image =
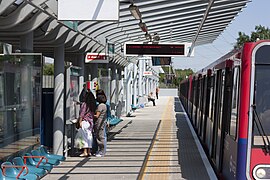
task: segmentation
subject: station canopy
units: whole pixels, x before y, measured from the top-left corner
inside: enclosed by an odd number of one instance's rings
[[[59,21],[57,15],[57,0],[0,0],[0,41],[11,44],[15,47],[19,48],[21,36],[33,32],[34,48],[34,52],[39,52],[51,57],[53,56],[53,48],[65,43],[65,52],[71,56],[75,54],[89,52],[98,53],[105,52],[105,46],[108,42],[114,44],[116,56],[111,61],[122,66],[128,65],[131,61],[123,56],[123,44],[126,42],[143,42],[154,41],[155,43],[162,42],[183,43],[185,42],[192,43],[191,49],[199,45],[211,43],[216,39],[247,4],[251,0],[183,0],[179,1],[175,0],[119,0],[119,21],[115,22],[109,21]],[[139,13],[139,17],[135,18],[132,14],[131,11]]]

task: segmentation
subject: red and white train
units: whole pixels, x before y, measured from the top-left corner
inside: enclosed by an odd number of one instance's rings
[[[234,50],[180,83],[180,98],[184,107],[211,162],[217,174],[220,179],[235,179],[239,180],[246,179],[270,179],[270,81],[270,39],[256,42],[247,43],[239,50]]]

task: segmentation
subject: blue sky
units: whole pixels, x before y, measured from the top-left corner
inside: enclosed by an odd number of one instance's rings
[[[181,69],[192,68],[195,72],[203,68],[220,57],[232,50],[238,36],[238,32],[243,32],[249,36],[253,30],[254,31],[256,25],[262,25],[266,27],[270,28],[270,13],[269,15],[270,0],[254,0],[248,3],[246,8],[243,9],[228,26],[223,32],[213,43],[200,46],[197,46],[194,51],[195,55],[194,57],[175,57],[173,61],[173,67],[176,69]]]

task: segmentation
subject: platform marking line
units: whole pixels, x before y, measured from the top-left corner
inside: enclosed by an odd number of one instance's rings
[[[174,129],[172,125],[176,122],[175,121],[173,110],[173,97],[170,97],[162,114],[160,127],[157,133],[157,139],[164,139],[165,137],[165,140],[155,140],[153,146],[150,151],[149,156],[149,157],[146,163],[146,167],[143,174],[142,179],[152,180],[160,179],[169,179],[169,175],[170,175],[172,170],[170,168],[173,155],[173,151],[171,151],[171,145],[168,140],[170,140],[175,139],[175,135],[171,133],[167,134],[168,130],[170,133]],[[166,143],[164,145],[164,142],[168,142]]]

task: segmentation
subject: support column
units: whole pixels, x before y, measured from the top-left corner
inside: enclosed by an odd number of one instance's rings
[[[146,77],[146,95],[150,94],[149,93],[149,79],[150,78]]]
[[[63,149],[64,129],[64,79],[64,69],[65,65],[64,58],[64,45],[57,47],[55,47],[54,52],[55,63],[54,64],[54,77],[55,81],[54,96],[54,112],[53,119],[54,117],[53,126],[53,153],[56,154],[63,155]]]
[[[117,87],[116,80],[116,66],[117,65],[113,64],[111,66],[111,88],[110,92],[111,92],[110,96],[111,98],[110,102],[111,108],[111,113],[112,115],[116,115],[116,108],[117,98],[116,100],[117,94],[117,90],[116,85]]]
[[[116,116],[119,117],[122,115],[123,109],[124,108],[123,101],[124,88],[123,81],[122,72],[122,68],[120,67],[117,68],[118,84],[117,99],[118,103],[117,101],[116,112]]]
[[[33,31],[30,32],[20,37],[20,46],[21,52],[27,53],[29,52],[33,52]]]
[[[142,84],[142,91],[143,95],[148,95],[146,93],[146,89],[145,84],[146,86],[146,76],[143,76],[144,71],[146,71],[146,65],[145,58],[142,62],[142,75],[143,79]]]
[[[133,105],[135,105],[136,107],[137,103],[137,65],[135,64],[133,64],[133,78],[134,76],[133,83]]]
[[[96,63],[94,64],[90,64],[88,73],[88,77],[91,82],[96,82],[97,84],[98,80],[98,64]],[[92,91],[95,95],[95,90],[92,86],[91,89]],[[99,84],[98,86],[100,86]]]
[[[126,105],[125,103],[126,107],[124,108],[126,108],[126,112],[127,116],[131,115],[129,114],[131,109],[131,80],[132,82],[131,72],[129,70],[129,66],[127,67],[125,67],[125,82],[126,98],[125,96],[126,100]]]
[[[140,57],[139,60],[139,71],[138,86],[138,90],[139,94],[138,94],[140,97],[143,96],[143,85],[142,87],[143,83],[143,63],[144,59],[143,61]]]
[[[80,54],[78,55],[77,56],[77,66],[81,67],[80,73],[79,76],[79,92],[81,92],[83,88],[84,79],[85,71],[84,55],[85,54]]]

